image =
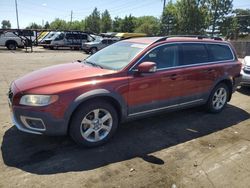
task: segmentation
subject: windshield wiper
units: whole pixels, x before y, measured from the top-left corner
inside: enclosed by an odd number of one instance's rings
[[[93,66],[94,67],[98,67],[102,69],[104,68],[102,66],[92,62],[86,60],[82,61],[86,64],[89,64]]]

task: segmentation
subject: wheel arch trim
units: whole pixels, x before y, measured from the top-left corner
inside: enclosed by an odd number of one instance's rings
[[[231,84],[230,89],[229,87],[230,91],[230,94],[228,98],[228,103],[231,99],[231,98],[233,91],[233,86],[234,82],[233,77],[228,76],[230,75],[226,75],[222,77],[215,82],[214,83],[212,87],[213,88],[211,88],[209,93],[211,94],[211,93],[216,86],[220,83],[225,82],[230,82]]]
[[[127,115],[127,106],[125,101],[123,97],[117,93],[113,91],[110,91],[106,89],[95,89],[97,90],[92,90],[82,94],[75,98],[75,99],[70,105],[67,109],[64,115],[64,117],[66,121],[68,127],[72,116],[74,112],[82,103],[91,99],[99,98],[104,97],[108,97],[112,99],[118,103],[120,107],[120,115],[121,121],[125,120]]]

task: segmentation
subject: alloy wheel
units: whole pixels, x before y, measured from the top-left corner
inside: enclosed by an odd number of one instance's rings
[[[90,142],[97,142],[104,139],[109,133],[111,130],[113,122],[113,119],[110,112],[106,111],[108,110],[98,108],[91,111],[84,117],[81,123],[80,130],[81,134],[83,138]]]
[[[212,100],[212,104],[214,108],[214,109],[219,110],[224,107],[225,104],[227,100],[227,92],[225,88],[222,87],[218,88],[215,92]]]

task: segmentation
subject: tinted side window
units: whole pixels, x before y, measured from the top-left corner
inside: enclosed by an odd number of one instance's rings
[[[172,67],[177,65],[178,63],[178,56],[179,58],[178,51],[178,46],[176,45],[163,45],[165,46],[161,46],[153,50],[143,58],[142,62],[148,61],[155,62],[157,65],[157,69]]]
[[[187,65],[201,63],[205,63],[210,61],[209,55],[207,50],[205,44],[198,44],[192,43],[188,43],[186,44],[182,44],[182,60],[180,61],[180,65]]]
[[[207,44],[207,48],[208,48],[212,57],[211,56],[212,60],[212,61],[216,61],[231,60],[233,59],[233,55],[230,49],[227,45],[210,44]]]
[[[81,39],[86,40],[87,40],[88,36],[86,34],[82,34],[81,37]]]
[[[108,44],[112,44],[114,42],[112,40],[108,40]]]
[[[106,40],[102,40],[102,44],[107,44],[107,40],[105,39]]]
[[[65,37],[67,39],[73,39],[73,34],[69,34],[67,33]]]

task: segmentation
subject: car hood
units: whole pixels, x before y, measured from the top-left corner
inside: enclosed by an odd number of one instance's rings
[[[17,88],[21,91],[26,91],[30,89],[35,89],[35,88],[47,86],[67,82],[71,82],[75,80],[79,80],[86,79],[92,77],[100,76],[113,73],[116,72],[112,70],[102,69],[98,67],[94,67],[90,65],[87,65],[82,63],[74,62],[75,63],[70,63],[57,65],[41,69],[37,71],[32,72],[14,81]]]

